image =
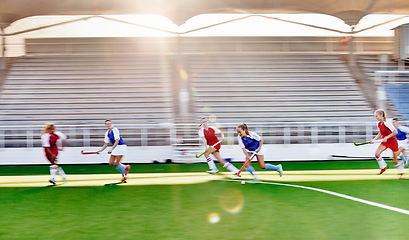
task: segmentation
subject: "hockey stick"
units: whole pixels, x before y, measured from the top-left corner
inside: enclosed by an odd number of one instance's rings
[[[353,143],[355,146],[360,146],[370,144],[370,141],[366,142],[358,143],[357,144],[354,140]],[[377,140],[372,143],[374,143],[382,141],[383,140]]]
[[[90,152],[92,151],[88,152],[87,152],[83,150],[81,150],[81,154],[85,155],[92,154],[99,154],[99,152]]]
[[[198,155],[196,154],[195,156],[196,158],[200,158],[202,155],[206,153],[206,151],[210,150],[212,148],[221,142],[221,140],[219,141],[213,145],[208,148],[200,154]]]
[[[244,164],[240,169],[237,174],[238,177],[241,177],[241,175],[240,175],[243,170],[248,164],[256,154],[257,153],[253,153],[251,156]]]

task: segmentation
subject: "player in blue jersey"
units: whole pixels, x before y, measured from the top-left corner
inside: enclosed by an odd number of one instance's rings
[[[278,172],[281,178],[283,171],[281,164],[277,165],[265,164],[264,159],[264,155],[267,150],[263,145],[263,139],[256,133],[249,130],[246,124],[242,123],[237,127],[238,139],[239,146],[241,147],[246,158],[245,161],[249,159],[254,152],[255,154],[260,168],[268,170],[274,170]],[[244,168],[252,174],[255,179],[257,179],[254,173],[254,168],[249,164]]]
[[[103,151],[107,148],[109,143],[113,144],[112,145],[112,147],[108,152],[108,154],[111,154],[109,161],[109,165],[116,167],[118,170],[122,175],[122,182],[126,182],[126,178],[130,168],[130,165],[122,165],[121,161],[123,157],[126,153],[127,151],[127,147],[120,134],[118,129],[114,127],[112,123],[109,119],[105,121],[105,126],[106,126],[108,130],[106,131],[104,140],[105,144],[103,146],[98,152],[99,153]]]
[[[399,157],[404,161],[405,165],[405,167],[408,166],[408,157],[406,154],[406,150],[408,149],[409,145],[409,141],[407,137],[407,133],[409,133],[409,127],[399,125],[399,122],[397,118],[393,118],[392,123],[397,130],[398,133],[395,135],[398,141],[399,149]]]

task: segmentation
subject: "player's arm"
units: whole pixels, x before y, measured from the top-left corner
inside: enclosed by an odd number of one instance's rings
[[[108,144],[109,143],[104,143],[104,144],[100,150],[96,152],[98,152],[99,153],[103,151],[107,148]]]
[[[388,135],[385,137],[384,136],[383,142],[385,142],[390,138],[394,136],[398,133],[396,129],[393,131],[392,132],[392,133]]]
[[[383,142],[385,142],[390,138],[394,136],[398,133],[396,129],[392,124],[393,123],[387,122],[385,122],[385,126],[392,132],[390,134],[384,137]]]
[[[109,154],[112,153],[112,152],[118,144],[120,139],[118,139],[120,138],[116,139],[114,144],[109,152],[108,151]]]
[[[248,151],[244,148],[242,148],[242,150],[245,156],[245,160],[247,161],[250,157],[250,155]]]
[[[52,152],[50,147],[44,147],[48,154],[49,154],[54,158],[57,156]]]
[[[220,141],[223,142],[224,140],[224,136],[223,132],[220,131],[218,134],[220,137]]]
[[[381,133],[378,133],[375,137],[375,138],[368,142],[372,143],[371,144],[375,141],[379,139],[381,137]]]
[[[208,147],[207,144],[207,139],[206,141],[205,137],[201,137],[203,144],[203,145],[205,149],[206,151]]]
[[[263,138],[260,137],[259,144],[259,148],[255,150],[255,152],[259,152],[263,144]]]
[[[206,138],[205,137],[203,131],[203,129],[200,129],[198,133],[198,134],[202,141],[203,145],[205,149],[206,151],[208,147]]]
[[[56,158],[56,156],[51,150],[49,135],[50,134],[45,134],[41,136],[41,143],[43,148],[44,146],[45,151],[54,159]]]
[[[61,141],[61,149],[58,150],[64,151],[62,150],[65,148],[67,141],[67,136],[64,134],[60,132],[55,133],[60,137]]]

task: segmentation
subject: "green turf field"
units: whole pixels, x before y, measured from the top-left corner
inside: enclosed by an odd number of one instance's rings
[[[238,182],[217,180],[200,184],[173,185],[121,186],[114,185],[102,187],[44,187],[22,188],[0,188],[0,239],[236,239],[407,239],[406,225],[409,215],[326,194],[305,189],[267,184],[248,184],[242,185]],[[327,190],[402,209],[409,209],[409,180],[365,180],[365,181],[301,182],[292,184],[312,187]],[[326,164],[329,169],[368,168],[376,168],[376,162],[338,162],[338,165],[331,162],[313,162],[309,163],[283,163],[286,170],[323,169]],[[187,165],[181,164],[143,164],[132,166],[133,172],[192,172],[206,170],[206,165],[200,164]],[[92,166],[64,166],[67,173],[110,173],[112,167],[104,165]],[[2,175],[27,174],[28,169],[38,169],[37,174],[47,174],[47,168],[43,166],[14,168],[16,167],[0,167]]]

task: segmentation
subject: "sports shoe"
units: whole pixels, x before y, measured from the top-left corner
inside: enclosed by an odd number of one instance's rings
[[[230,179],[235,180],[240,179],[239,175],[238,177],[238,172],[234,173],[235,174],[231,177],[230,178]]]
[[[127,182],[127,178],[125,177],[123,177],[121,181],[122,183],[126,183]]]
[[[380,175],[384,173],[388,168],[388,166],[384,167],[386,168],[381,169],[380,173],[377,175]]]
[[[56,182],[54,178],[53,178],[48,181],[54,185],[56,185]]]
[[[259,179],[255,178],[252,180],[246,182],[249,183],[253,183],[251,184],[257,183],[261,183],[261,181]]]
[[[278,170],[276,170],[280,173],[279,174],[281,178],[283,174],[283,169],[281,164],[278,165]]]
[[[219,170],[217,169],[211,169],[213,170],[205,171],[210,174],[215,174],[219,172]]]
[[[131,167],[130,165],[127,165],[125,169],[125,175],[123,176],[127,176],[128,173]]]

